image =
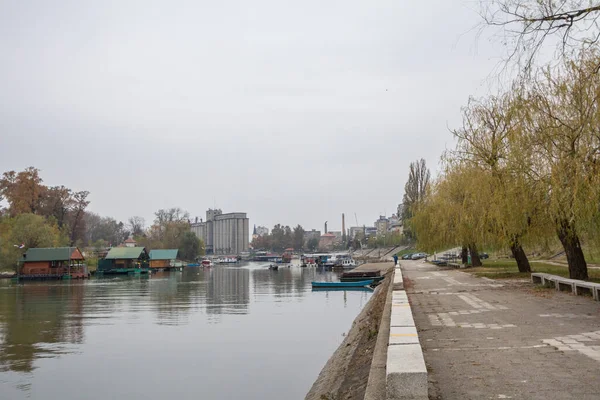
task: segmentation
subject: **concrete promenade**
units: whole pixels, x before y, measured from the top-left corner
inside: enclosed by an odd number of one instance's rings
[[[394,266],[393,262],[378,262],[376,263],[366,263],[359,266],[351,270],[353,272],[372,272],[379,271],[382,275],[389,271]]]
[[[493,281],[456,270],[443,269],[420,261],[402,261],[404,284],[410,301],[429,373],[429,399],[600,399],[600,304],[588,298],[536,287],[525,281]]]

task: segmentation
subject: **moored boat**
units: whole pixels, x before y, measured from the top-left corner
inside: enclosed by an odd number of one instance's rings
[[[339,278],[341,282],[356,282],[363,281],[368,278],[362,277],[345,277],[343,276]],[[386,277],[384,276],[379,276],[377,277],[370,277],[367,279],[371,279],[375,282],[378,282],[384,279]]]
[[[218,264],[234,264],[239,262],[239,260],[235,257],[223,257],[216,260],[217,265]]]
[[[204,259],[206,260],[202,260],[201,265],[201,266],[205,268],[208,267],[212,267],[213,265],[212,261],[208,259]]]
[[[358,281],[350,282],[311,282],[312,287],[320,287],[318,288],[326,287],[330,287],[334,288],[341,287],[356,287],[367,286],[373,283],[374,281],[372,278],[367,280]]]

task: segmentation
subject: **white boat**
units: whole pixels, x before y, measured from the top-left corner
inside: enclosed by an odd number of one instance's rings
[[[208,259],[204,259],[206,260],[202,260],[201,265],[203,267],[212,267],[213,265],[212,261]]]
[[[233,264],[238,262],[238,259],[234,257],[224,257],[217,259],[216,263],[219,264]]]
[[[350,258],[346,258],[342,260],[341,263],[342,268],[354,268],[357,266],[356,261]]]

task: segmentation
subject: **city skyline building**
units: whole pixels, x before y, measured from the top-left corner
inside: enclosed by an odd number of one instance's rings
[[[198,220],[191,224],[191,229],[196,235],[204,241],[207,254],[224,255],[238,255],[249,250],[249,220],[246,213],[241,212],[223,213],[221,209],[208,209],[206,212],[206,221]]]

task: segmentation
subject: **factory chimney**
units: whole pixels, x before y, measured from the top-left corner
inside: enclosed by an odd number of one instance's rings
[[[342,236],[344,237],[346,236],[345,221],[345,216],[343,212],[342,215]]]

